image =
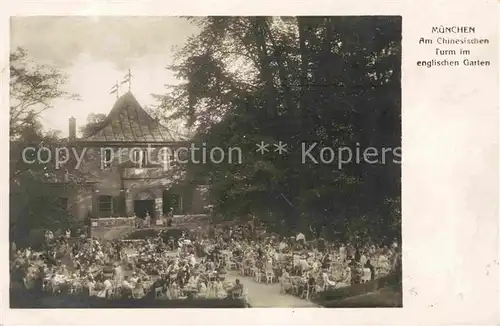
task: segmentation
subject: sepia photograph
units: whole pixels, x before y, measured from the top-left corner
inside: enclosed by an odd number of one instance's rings
[[[68,308],[347,308],[402,307],[401,160],[401,90],[402,16],[19,16],[10,18],[9,240],[10,309]]]

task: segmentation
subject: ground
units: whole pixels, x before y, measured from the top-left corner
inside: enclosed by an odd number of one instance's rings
[[[258,283],[249,277],[241,277],[237,271],[229,271],[226,278],[232,281],[239,279],[240,281],[247,290],[248,295],[247,299],[251,307],[269,307],[278,308],[291,307],[295,308],[302,307],[318,307],[318,305],[306,300],[287,294],[280,294],[280,285],[276,283],[272,284]]]

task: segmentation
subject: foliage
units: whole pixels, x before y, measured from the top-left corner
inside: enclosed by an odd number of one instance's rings
[[[317,164],[310,161],[302,162],[301,146],[316,143],[318,148],[329,146],[335,149],[344,146],[363,150],[369,147],[393,149],[401,145],[400,69],[401,61],[401,19],[397,17],[208,17],[204,18],[187,18],[200,27],[201,32],[189,40],[177,54],[177,63],[171,67],[183,81],[180,85],[171,86],[168,94],[159,96],[161,108],[172,118],[185,118],[196,131],[195,142],[224,148],[239,147],[243,154],[242,163],[190,164],[186,168],[191,178],[209,184],[215,212],[230,219],[242,216],[255,216],[271,225],[279,225],[286,229],[307,231],[310,227],[315,234],[328,232],[331,236],[389,238],[400,236],[400,214],[395,204],[400,196],[400,165],[393,162],[394,157],[388,155],[383,163],[351,162],[339,168],[337,164]],[[271,144],[269,153],[262,155],[254,150],[261,141]],[[287,153],[282,155],[272,151],[279,140],[287,144]]]
[[[50,108],[53,101],[60,98],[79,99],[78,95],[69,93],[63,90],[62,86],[66,83],[67,77],[57,69],[42,65],[36,64],[31,61],[26,50],[22,48],[19,48],[10,54],[10,135],[11,139],[18,139],[21,134],[38,122],[37,120],[42,112]]]
[[[92,135],[96,132],[101,129],[106,121],[107,115],[102,113],[90,113],[87,118],[87,123],[80,128],[80,131],[82,134],[83,139]]]
[[[323,305],[322,302],[330,301],[334,301],[357,296],[363,295],[377,291],[384,288],[391,287],[397,287],[401,292],[401,283],[396,283],[399,277],[396,272],[393,274],[387,275],[377,279],[364,283],[353,284],[349,286],[337,288],[332,289],[321,292],[316,300],[320,305]]]
[[[76,95],[65,92],[62,87],[66,81],[66,76],[56,69],[32,63],[25,49],[18,49],[10,54],[10,103],[10,211],[11,236],[18,240],[28,235],[31,230],[48,227],[69,227],[73,222],[72,218],[61,205],[61,196],[64,187],[70,187],[72,182],[67,182],[62,187],[54,182],[58,180],[57,175],[64,176],[64,171],[57,171],[53,160],[43,164],[39,158],[44,161],[47,157],[47,151],[38,158],[36,154],[37,150],[43,147],[54,148],[67,146],[67,141],[59,138],[56,133],[44,132],[39,121],[39,114],[50,108],[52,101],[58,98],[68,98],[77,99]],[[23,157],[23,150],[29,147],[34,149]]]

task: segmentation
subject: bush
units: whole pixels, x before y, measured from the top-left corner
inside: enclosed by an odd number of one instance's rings
[[[400,278],[397,274],[392,274],[366,283],[354,284],[347,287],[329,290],[320,293],[318,298],[317,303],[323,306],[325,302],[343,299],[356,296],[367,294],[389,286],[397,286]]]

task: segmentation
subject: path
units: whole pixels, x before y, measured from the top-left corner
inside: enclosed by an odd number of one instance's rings
[[[247,299],[251,307],[271,307],[275,308],[292,307],[296,308],[301,307],[318,307],[318,305],[306,300],[287,294],[284,295],[280,294],[280,285],[276,283],[272,284],[259,283],[255,282],[252,278],[240,276],[238,272],[234,271],[228,271],[226,278],[234,282],[235,279],[239,279],[240,281],[247,290],[248,295]]]

